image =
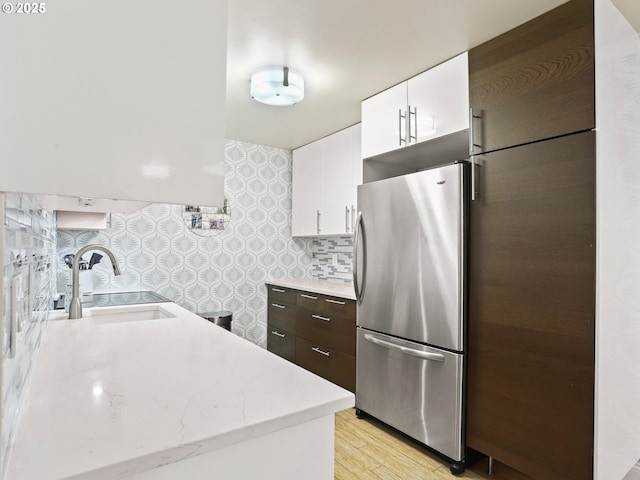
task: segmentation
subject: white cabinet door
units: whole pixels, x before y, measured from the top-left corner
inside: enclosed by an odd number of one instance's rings
[[[458,56],[408,80],[408,109],[410,113],[409,125],[411,138],[409,143],[414,144],[467,129],[469,125],[469,97],[467,52]]]
[[[292,236],[314,236],[319,234],[318,226],[322,218],[318,219],[318,212],[322,211],[323,145],[319,142],[314,142],[293,151],[292,180]]]
[[[358,184],[362,183],[361,136],[360,123],[293,151],[292,198],[292,236],[324,236],[349,235],[353,233]]]
[[[407,82],[395,86],[363,101],[361,107],[362,129],[362,158],[367,158],[405,146],[404,141],[406,133],[406,123],[405,118],[407,106]]]
[[[356,161],[361,162],[359,153],[360,133],[360,125],[359,124],[338,132],[321,140],[324,145],[324,155],[323,204],[321,220],[321,234],[327,235],[352,234],[352,207],[356,205],[353,200],[357,185],[353,166]]]
[[[410,145],[464,130],[468,128],[469,103],[468,80],[468,60],[466,52],[400,84],[395,86],[363,101],[361,113],[362,119],[362,158],[367,158]]]
[[[186,6],[178,2],[112,0],[107,2],[56,0],[41,14],[2,16],[3,66],[0,78],[0,132],[0,190],[98,198],[206,205],[223,205],[225,122],[227,1],[197,1]]]

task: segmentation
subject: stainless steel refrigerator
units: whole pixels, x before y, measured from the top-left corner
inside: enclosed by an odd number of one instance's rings
[[[466,250],[469,164],[464,161],[416,173],[365,184],[358,187],[358,217],[354,242],[354,284],[357,300],[357,359],[356,408],[359,416],[365,413],[379,419],[432,448],[449,459],[453,474],[464,470],[463,414],[467,304],[466,283]]]

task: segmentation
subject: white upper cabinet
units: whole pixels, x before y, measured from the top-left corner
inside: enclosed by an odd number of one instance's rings
[[[383,153],[464,130],[469,128],[468,60],[466,52],[421,74],[365,100],[362,103],[362,158],[368,158]]]
[[[362,183],[362,166],[360,151],[361,138],[360,131],[360,123],[293,151],[292,200],[292,236],[318,236],[349,235],[353,233],[358,185]]]
[[[193,3],[113,0],[108,2],[58,0],[46,4],[44,13],[3,15],[0,35],[3,45],[3,73],[0,77],[0,132],[0,190],[56,195],[187,204],[223,205],[226,73],[227,0],[199,1]]]
[[[406,138],[407,82],[403,82],[363,101],[361,106],[362,134],[362,157],[366,158],[405,146]]]
[[[293,151],[292,180],[292,236],[318,235],[322,206],[323,151],[323,145],[318,141],[299,148]]]

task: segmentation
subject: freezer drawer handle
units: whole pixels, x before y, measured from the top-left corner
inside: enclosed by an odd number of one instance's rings
[[[315,296],[304,294],[300,294],[300,296],[308,299],[317,300],[317,297]]]
[[[313,318],[329,322],[331,321],[331,318],[318,315],[315,314],[311,316]]]
[[[272,306],[278,308],[283,309],[287,308],[284,306],[279,304],[273,303],[272,302]]]
[[[284,293],[287,291],[285,290],[276,288],[272,288],[272,291],[280,293]]]
[[[414,356],[422,359],[441,362],[445,361],[444,355],[421,351],[398,345],[376,338],[366,333],[363,337],[367,340],[377,345],[401,352],[402,353]]]
[[[317,347],[312,347],[312,349],[313,351],[321,354],[328,357],[330,356],[330,352],[326,352]]]
[[[281,338],[285,338],[286,336],[286,335],[281,333],[277,331],[273,331],[271,332],[274,336],[275,335]]]
[[[326,303],[327,302],[340,305],[345,305],[346,303],[347,302],[333,300],[331,299],[326,299]]]

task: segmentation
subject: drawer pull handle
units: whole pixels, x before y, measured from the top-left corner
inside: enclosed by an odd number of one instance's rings
[[[339,301],[330,299],[326,299],[326,302],[332,303],[340,305],[344,305],[347,303],[343,301]]]
[[[314,300],[317,300],[317,296],[315,296],[304,294],[300,294],[300,296],[306,298]]]
[[[323,355],[328,357],[330,356],[330,352],[326,352],[317,347],[312,347],[312,350],[317,353],[319,353]]]
[[[273,303],[272,302],[272,306],[278,308],[283,309],[287,308],[284,306],[279,304]]]
[[[321,320],[328,322],[332,321],[331,320],[331,318],[318,315],[313,314],[312,317],[313,318]]]
[[[275,335],[281,338],[285,338],[286,336],[286,335],[281,333],[277,331],[273,331],[271,332],[274,336]]]
[[[285,290],[276,288],[272,288],[272,291],[280,293],[284,293],[287,291]]]

